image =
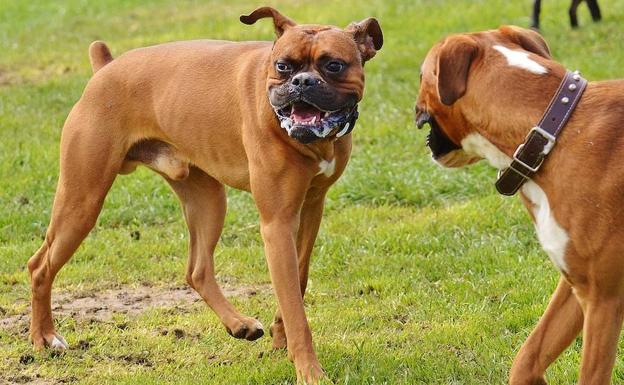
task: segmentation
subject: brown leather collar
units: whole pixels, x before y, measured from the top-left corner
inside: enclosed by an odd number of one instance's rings
[[[587,80],[581,77],[578,71],[573,72],[567,71],[565,76],[542,118],[538,124],[530,130],[523,144],[519,145],[514,154],[513,159],[509,167],[500,171],[495,186],[499,193],[510,196],[515,194],[525,182],[531,178],[539,169],[547,156],[555,145],[558,136],[568,121],[580,99],[587,85]]]

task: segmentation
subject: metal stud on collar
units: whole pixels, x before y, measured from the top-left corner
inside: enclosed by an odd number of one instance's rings
[[[570,84],[568,87],[569,90],[571,91],[575,91],[577,88],[576,84]]]
[[[565,105],[566,104],[568,104],[570,100],[569,99],[568,97],[564,97],[561,99],[561,103]]]

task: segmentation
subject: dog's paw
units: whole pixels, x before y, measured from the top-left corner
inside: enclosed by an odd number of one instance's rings
[[[69,348],[69,346],[65,339],[60,335],[54,332],[50,333],[45,333],[37,337],[34,336],[32,339],[35,350],[41,350],[47,347],[56,350],[64,350]]]
[[[272,337],[272,345],[273,349],[285,349],[287,346],[287,341],[283,322],[273,322],[270,327],[270,334]]]
[[[253,341],[263,336],[264,332],[263,326],[260,322],[253,318],[241,316],[235,318],[231,321],[229,325],[225,325],[227,332],[232,336],[239,339],[245,339],[251,341]]]
[[[299,360],[294,360],[297,373],[297,384],[312,385],[321,385],[332,384],[332,381],[326,376],[319,363],[316,359],[306,362],[302,362]]]
[[[65,339],[61,336],[55,334],[48,343],[50,348],[55,349],[63,350],[69,348],[69,346]]]
[[[510,385],[548,385],[548,383],[547,382],[543,376],[533,377],[524,377],[520,378],[519,376],[513,376],[510,380]]]

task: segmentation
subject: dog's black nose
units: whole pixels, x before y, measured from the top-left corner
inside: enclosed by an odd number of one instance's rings
[[[309,72],[303,72],[294,76],[291,80],[291,84],[296,87],[301,89],[305,89],[316,85],[321,83],[323,81],[318,76],[313,73]]]
[[[416,107],[416,124],[418,129],[421,129],[425,124],[430,123],[431,119],[431,117],[429,113]]]

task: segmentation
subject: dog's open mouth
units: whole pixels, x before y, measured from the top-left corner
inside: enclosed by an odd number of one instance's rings
[[[346,134],[352,129],[357,117],[357,105],[340,109],[335,111],[325,111],[309,103],[301,101],[297,101],[282,107],[274,108],[277,116],[280,121],[281,127],[287,131],[288,135],[302,143],[307,144],[319,139],[326,138],[333,132],[337,130],[336,137],[340,137]]]
[[[461,147],[457,145],[448,138],[439,126],[434,117],[430,117],[428,121],[430,127],[430,131],[427,137],[426,144],[430,149],[435,160],[455,150],[461,149]]]

